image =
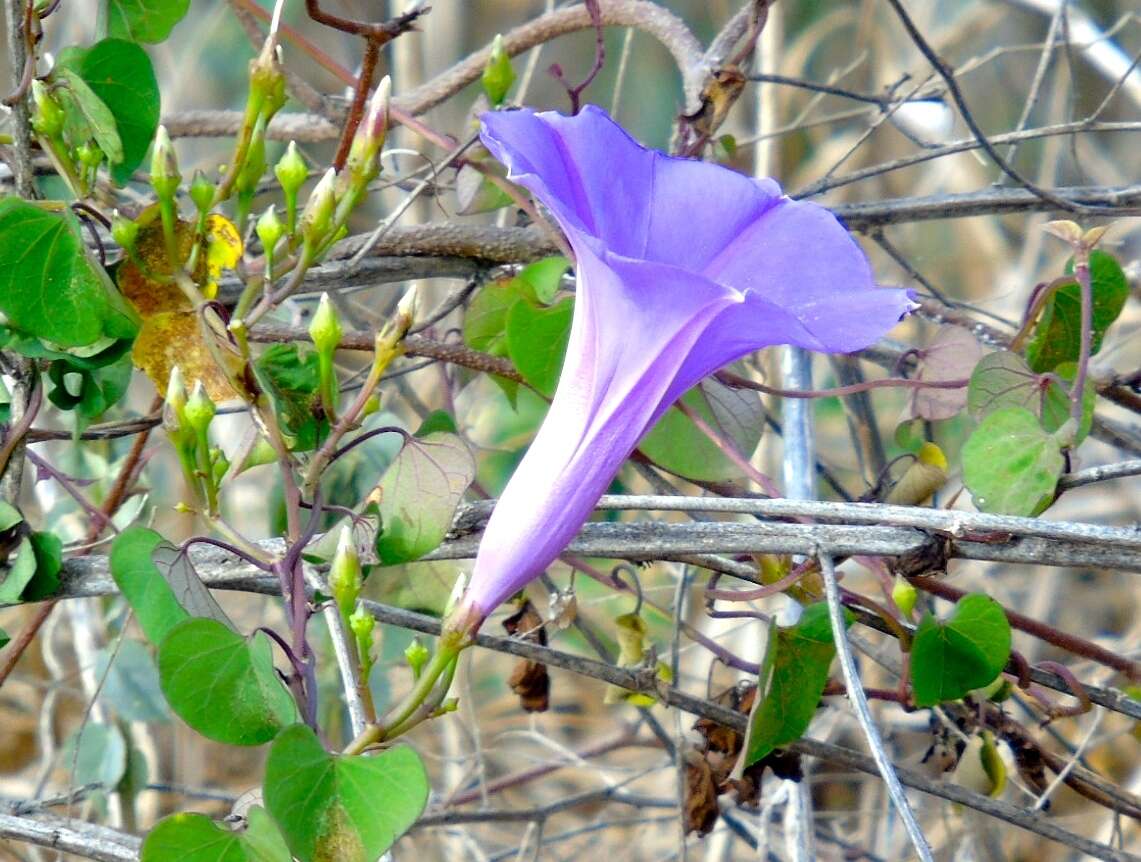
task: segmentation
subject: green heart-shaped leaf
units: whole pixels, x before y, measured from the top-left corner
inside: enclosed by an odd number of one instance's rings
[[[162,689],[172,709],[192,728],[208,738],[233,745],[260,745],[274,738],[281,729],[296,720],[298,709],[274,670],[270,642],[264,634],[257,633],[248,641],[215,620],[194,618],[180,623],[171,630],[159,647],[158,664]]]
[[[1031,368],[1039,372],[1052,370],[1064,361],[1078,361],[1081,344],[1081,289],[1074,280],[1059,287],[1047,302],[1025,351],[1027,360]],[[1121,266],[1113,256],[1101,250],[1093,250],[1090,255],[1090,275],[1092,302],[1091,339],[1091,355],[1098,353],[1106,331],[1122,312],[1129,295],[1129,286]],[[1073,259],[1066,266],[1067,275],[1073,272]]]
[[[375,756],[345,756],[328,754],[310,728],[299,724],[282,731],[271,747],[265,768],[264,795],[266,806],[281,828],[294,855],[304,862],[333,859],[342,862],[374,862],[414,823],[426,804],[429,788],[427,776],[418,754],[406,745],[388,749]]]
[[[290,862],[291,856],[276,825],[262,807],[253,805],[247,813],[247,828],[242,832],[223,827],[204,815],[195,813],[177,813],[164,818],[149,833],[141,848],[140,862],[168,862],[175,859],[185,862]]]
[[[969,594],[958,601],[950,618],[942,623],[930,613],[925,614],[918,627],[912,643],[910,665],[914,699],[918,706],[924,707],[959,698],[994,681],[1009,660],[1011,649],[1011,628],[1002,607],[984,594]]]
[[[115,289],[105,271],[88,257],[78,221],[70,211],[54,212],[14,197],[0,199],[0,310],[7,318],[6,324],[24,335],[45,339],[60,347],[80,347],[92,344],[106,337],[131,338],[136,332],[135,316]]]
[[[975,504],[981,511],[1020,516],[1032,516],[1044,510],[1053,499],[1055,489],[1064,467],[1059,440],[1043,429],[1038,418],[1023,407],[1005,407],[988,415],[970,436],[962,451],[964,483],[971,492]]]
[[[820,702],[835,652],[835,648],[826,603],[817,603],[806,607],[796,626],[777,628],[767,650],[758,683],[762,699],[751,715],[745,763],[750,766],[763,758],[776,748],[799,739],[805,732]]]

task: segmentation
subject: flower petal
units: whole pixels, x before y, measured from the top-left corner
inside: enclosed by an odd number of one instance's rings
[[[642,257],[649,214],[646,208],[647,190],[652,184],[653,156],[599,109],[588,105],[579,116],[568,117],[552,112],[538,113],[528,110],[486,113],[481,117],[483,142],[492,154],[508,168],[508,179],[529,189],[551,212],[565,230],[597,238],[608,248],[618,253]]]

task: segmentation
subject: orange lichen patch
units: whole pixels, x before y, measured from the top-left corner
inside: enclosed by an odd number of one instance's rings
[[[223,401],[238,397],[222,368],[218,366],[207,339],[212,339],[220,351],[229,351],[221,336],[210,331],[190,299],[171,277],[172,271],[157,207],[150,207],[138,219],[140,226],[134,256],[124,261],[118,272],[119,287],[140,313],[143,321],[133,349],[133,361],[152,381],[160,392],[164,392],[173,366],[178,365],[188,386],[201,379],[212,400]],[[175,230],[179,253],[186,263],[196,242],[200,245],[191,279],[206,299],[216,296],[218,279],[224,269],[233,269],[242,255],[242,243],[236,227],[222,215],[209,215],[203,237],[196,238],[193,223],[179,220]]]
[[[207,347],[206,339],[216,337],[205,330],[205,326],[194,311],[160,312],[146,319],[136,339],[132,355],[133,361],[155,384],[160,392],[164,392],[172,369],[177,363],[188,388],[193,388],[195,382],[201,380],[209,396],[217,403],[239,397]]]
[[[118,270],[117,279],[120,290],[132,303],[144,319],[158,313],[174,311],[193,311],[192,303],[171,277],[172,271],[157,206],[152,206],[143,211],[137,220],[140,227],[135,246],[136,254],[124,260]],[[180,221],[175,230],[179,253],[184,263],[189,257],[194,237],[192,224]],[[202,283],[198,277],[192,277],[196,283]]]

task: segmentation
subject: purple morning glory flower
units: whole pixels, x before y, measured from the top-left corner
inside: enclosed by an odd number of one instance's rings
[[[509,169],[508,178],[530,190],[558,221],[576,255],[577,295],[565,364],[549,413],[499,501],[485,531],[467,590],[450,623],[471,632],[503,601],[545,570],[574,536],[639,440],[680,395],[720,367],[766,345],[791,344],[822,352],[850,352],[868,346],[895,325],[912,306],[906,291],[876,288],[866,257],[831,213],[817,205],[785,199],[774,180],[756,180],[714,164],[670,157],[639,145],[601,109],[589,105],[574,117],[525,110],[487,113],[482,116],[482,143]]]

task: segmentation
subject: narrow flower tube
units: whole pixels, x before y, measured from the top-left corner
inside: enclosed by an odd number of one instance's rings
[[[508,169],[508,179],[529,189],[559,223],[576,255],[577,290],[573,321],[561,378],[545,421],[498,502],[485,531],[467,592],[449,619],[449,627],[472,633],[495,607],[542,572],[573,538],[623,463],[654,423],[685,391],[722,366],[765,346],[790,344],[821,352],[844,353],[867,347],[894,326],[913,307],[906,291],[877,288],[865,255],[829,211],[817,205],[788,199],[773,180],[756,180],[714,164],[667,156],[640,146],[601,109],[589,105],[574,117],[524,110],[483,114],[481,140]]]

